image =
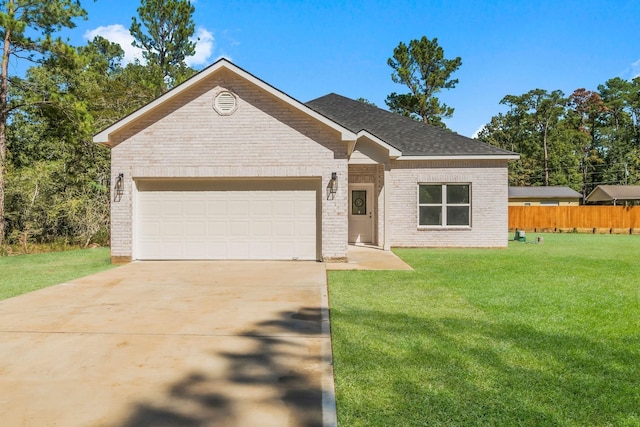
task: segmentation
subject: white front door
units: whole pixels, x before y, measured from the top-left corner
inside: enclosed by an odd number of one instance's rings
[[[373,184],[355,184],[349,186],[349,243],[373,243],[373,199],[374,193],[373,188]]]

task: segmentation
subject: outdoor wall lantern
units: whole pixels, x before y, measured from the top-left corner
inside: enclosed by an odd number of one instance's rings
[[[335,197],[336,192],[337,194],[338,186],[337,174],[336,172],[332,172],[331,178],[327,186],[327,199],[332,201]]]
[[[124,191],[124,175],[123,173],[119,173],[119,174],[116,178],[114,188],[114,201],[119,201]]]

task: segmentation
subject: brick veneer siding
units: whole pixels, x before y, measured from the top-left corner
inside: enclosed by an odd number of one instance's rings
[[[389,221],[391,245],[397,247],[506,247],[508,240],[508,188],[507,161],[498,160],[472,161],[406,161],[391,161],[389,204]],[[427,229],[418,227],[417,212],[417,187],[418,183],[471,183],[471,218],[472,224],[471,228],[449,229]]]
[[[342,142],[338,133],[231,72],[223,69],[150,114],[141,118],[112,137],[116,146],[112,150],[112,180],[121,172],[125,177],[124,192],[120,201],[113,202],[111,212],[112,224],[111,247],[113,259],[121,260],[134,257],[133,243],[135,180],[147,178],[282,178],[313,177],[320,180],[322,189],[319,198],[321,202],[321,259],[345,259],[347,251],[347,172],[346,143]],[[237,96],[238,109],[231,115],[220,115],[213,108],[214,96],[222,90],[229,90]],[[333,171],[338,173],[339,189],[333,200],[327,200],[324,191]]]

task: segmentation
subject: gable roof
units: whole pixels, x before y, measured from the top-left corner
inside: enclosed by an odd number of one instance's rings
[[[95,135],[94,134],[93,142],[112,146],[111,137],[114,133],[132,124],[143,117],[151,113],[220,70],[225,68],[272,95],[340,133],[343,141],[355,142],[357,135],[345,127],[328,118],[312,109],[232,63],[226,59],[222,58],[181,84],[177,86],[148,104],[137,110]]]
[[[509,199],[529,198],[546,199],[573,198],[582,198],[582,195],[569,187],[563,186],[548,186],[522,187],[510,186],[508,189],[508,195]]]
[[[374,136],[386,144],[401,152],[400,160],[406,157],[413,159],[420,158],[431,159],[469,158],[488,159],[494,158],[507,159],[515,159],[520,158],[518,154],[469,138],[457,134],[449,130],[436,127],[339,95],[332,93],[305,103],[311,108],[340,124],[355,133],[365,132]]]
[[[609,201],[624,200],[640,200],[640,186],[635,185],[599,185],[589,194],[585,200],[587,202]]]

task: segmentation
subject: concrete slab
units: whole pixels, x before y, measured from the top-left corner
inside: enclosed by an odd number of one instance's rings
[[[383,250],[379,248],[368,246],[348,245],[348,262],[344,263],[326,263],[326,267],[328,271],[335,270],[413,270],[413,268],[406,263],[392,252]]]
[[[0,302],[0,411],[3,425],[22,426],[60,425],[65,426],[330,426],[336,425],[328,318],[325,268],[323,264],[310,262],[146,262],[131,264],[71,282]]]

